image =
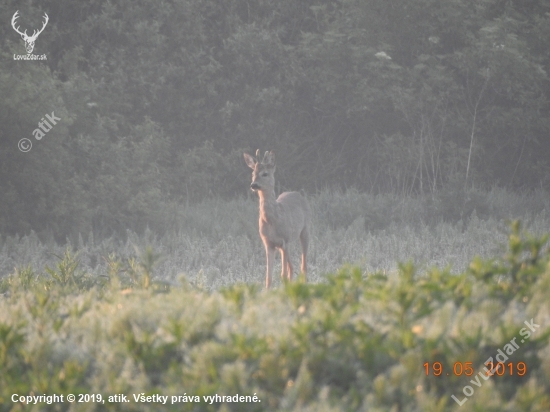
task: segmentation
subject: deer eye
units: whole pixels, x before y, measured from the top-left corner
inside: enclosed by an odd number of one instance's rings
[[[267,177],[268,175],[268,173],[266,172],[264,172],[262,173],[261,174],[262,177]]]

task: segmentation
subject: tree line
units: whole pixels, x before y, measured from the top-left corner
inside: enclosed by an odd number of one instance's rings
[[[282,0],[278,1],[152,0],[89,1],[63,0],[19,3],[13,0],[0,4],[0,146],[0,233],[9,234],[37,231],[59,237],[80,232],[170,227],[174,208],[212,196],[241,196],[247,190],[248,172],[242,160],[242,151],[273,150],[277,153],[279,189],[302,188],[311,193],[326,187],[355,188],[364,192],[435,196],[449,186],[461,190],[499,185],[512,189],[548,188],[550,184],[550,152],[549,125],[550,2],[546,0]],[[46,61],[15,60],[14,55],[27,53],[20,35],[8,24],[18,9],[20,30],[41,28],[45,12],[50,22],[37,39],[33,54],[46,54]],[[32,134],[46,114],[61,119],[38,141]],[[34,147],[26,154],[17,149],[19,139],[28,138]]]

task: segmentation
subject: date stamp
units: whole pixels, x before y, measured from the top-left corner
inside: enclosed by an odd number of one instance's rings
[[[435,376],[471,376],[475,373],[472,362],[454,362],[452,369],[447,370],[443,367],[442,363],[437,361],[432,363],[426,362],[423,364],[426,376],[432,375]],[[486,376],[511,376],[515,375],[520,376],[524,376],[527,372],[527,367],[525,362],[507,362],[509,363],[499,362],[495,363],[491,361],[485,363],[485,371],[480,371],[485,373]]]
[[[483,364],[485,366],[468,382],[472,385],[464,385],[462,392],[466,397],[459,399],[454,394],[450,397],[460,406],[467,402],[474,393],[476,387],[480,388],[484,382],[494,376],[500,377],[507,376],[524,376],[527,372],[527,365],[522,361],[506,363],[511,355],[516,351],[520,349],[520,344],[515,340],[519,338],[514,336],[510,341],[505,344],[502,348],[498,349],[494,359],[491,355]],[[525,343],[540,326],[532,319],[524,321],[526,327],[519,330],[519,336],[520,343]],[[455,362],[453,366],[452,373],[458,376],[466,375],[468,378],[474,374],[474,370],[472,366],[472,362]],[[440,362],[426,363],[424,365],[427,376],[431,370],[434,376],[441,376],[444,372],[445,376],[450,376],[451,372],[445,372],[443,366]]]

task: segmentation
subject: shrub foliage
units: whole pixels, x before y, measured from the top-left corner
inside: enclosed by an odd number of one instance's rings
[[[343,411],[354,410],[447,411],[462,410],[452,397],[465,402],[467,410],[540,411],[549,410],[550,330],[548,323],[550,283],[550,254],[545,237],[533,237],[522,232],[519,223],[512,223],[506,254],[494,259],[475,258],[463,273],[453,274],[446,269],[417,270],[413,264],[401,264],[395,274],[368,273],[348,265],[318,284],[290,283],[268,292],[255,285],[239,284],[209,292],[185,282],[177,286],[158,283],[150,276],[159,256],[148,249],[136,261],[124,263],[110,256],[109,271],[99,280],[79,271],[78,258],[68,250],[55,267],[37,275],[29,266],[21,268],[2,280],[3,296],[0,300],[0,400],[2,410],[71,410],[79,405],[66,403],[29,405],[11,402],[12,395],[47,394],[101,394],[101,400],[80,405],[87,410],[168,410],[207,411],[280,410]],[[483,379],[483,365],[514,338],[518,347],[505,363],[506,373]],[[221,402],[216,396],[257,396],[258,402]],[[169,397],[166,405],[138,401],[157,394]],[[435,362],[440,362],[444,373],[435,377]],[[129,402],[118,403],[115,394],[124,394]],[[463,387],[472,386],[474,393],[466,397]],[[525,375],[518,374],[521,361],[526,365]],[[476,374],[466,377],[467,365],[471,366]],[[481,385],[471,384],[477,378]]]

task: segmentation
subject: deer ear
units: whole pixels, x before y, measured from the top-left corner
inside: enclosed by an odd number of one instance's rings
[[[263,163],[269,166],[275,166],[275,158],[273,150],[265,153]]]
[[[244,158],[246,163],[251,169],[255,169],[256,164],[257,162],[252,156],[247,153],[243,153]]]

